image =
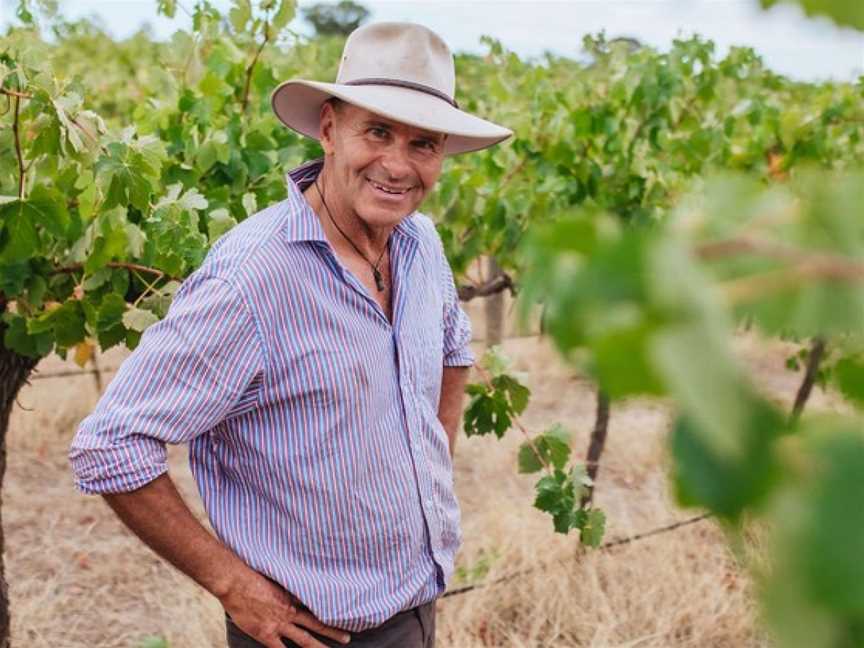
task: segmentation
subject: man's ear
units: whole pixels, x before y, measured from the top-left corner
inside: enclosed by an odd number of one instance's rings
[[[325,155],[332,155],[334,150],[333,141],[333,135],[334,123],[336,116],[335,111],[332,105],[329,101],[325,101],[321,106],[319,126],[319,135],[320,143],[324,151]]]

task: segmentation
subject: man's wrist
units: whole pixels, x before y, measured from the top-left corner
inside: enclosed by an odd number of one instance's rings
[[[205,583],[201,583],[204,588],[212,595],[219,600],[222,601],[230,597],[235,590],[237,585],[244,579],[248,577],[248,572],[252,570],[232,552],[226,550],[226,560],[229,566],[215,569]]]

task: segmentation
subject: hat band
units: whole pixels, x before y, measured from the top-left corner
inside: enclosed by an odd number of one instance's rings
[[[385,78],[362,78],[344,82],[344,85],[379,85],[399,87],[415,90],[428,94],[443,100],[455,108],[460,108],[455,100],[444,93],[434,88],[419,83],[408,81]]]

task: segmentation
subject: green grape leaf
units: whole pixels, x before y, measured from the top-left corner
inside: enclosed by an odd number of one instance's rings
[[[60,152],[61,144],[61,125],[54,112],[47,110],[38,119],[33,121],[33,128],[37,133],[30,147],[30,156],[44,155],[55,156]]]
[[[67,234],[70,223],[70,218],[66,206],[65,199],[57,190],[38,184],[31,192],[24,204],[32,219],[57,238],[64,238]]]
[[[48,289],[47,281],[41,275],[32,275],[28,283],[27,290],[27,298],[29,303],[33,308],[38,309],[42,308],[44,298]]]
[[[0,265],[0,290],[5,294],[7,298],[14,298],[24,291],[28,280],[31,276],[30,264],[26,261],[22,261],[12,264]]]
[[[248,217],[252,215],[257,211],[257,201],[256,197],[254,193],[249,192],[244,194],[242,198],[242,203]]]
[[[101,268],[84,280],[83,287],[86,291],[93,291],[110,281],[112,274],[111,268]]]
[[[204,173],[217,162],[228,164],[230,157],[230,148],[227,134],[223,131],[216,131],[198,149],[195,155],[195,165],[199,172]],[[208,94],[216,95],[228,93],[232,91],[230,87],[219,79],[205,77],[201,84],[209,83],[212,87],[205,85],[204,89],[209,90]]]
[[[72,147],[74,153],[78,153],[84,149],[84,143],[75,121],[74,114],[80,110],[82,102],[81,96],[73,92],[66,95],[59,97],[52,102],[56,115],[66,134],[66,139]]]
[[[496,393],[502,394],[508,403],[509,409],[516,414],[522,413],[527,406],[531,391],[512,376],[507,374],[501,374],[492,379],[492,383]]]
[[[125,208],[118,206],[102,213],[98,221],[98,233],[93,243],[92,250],[86,260],[84,269],[88,273],[93,273],[104,266],[110,261],[116,259],[126,259],[130,245],[129,236],[130,232],[138,233],[131,229],[137,227],[126,221],[126,212]]]
[[[32,334],[27,331],[27,322],[25,318],[13,313],[5,312],[2,317],[7,326],[4,335],[3,343],[6,348],[28,357],[39,358],[46,356],[52,351],[54,345],[52,332],[48,331],[36,334]]]
[[[291,21],[294,17],[296,9],[296,0],[280,0],[276,13],[272,16],[271,23],[272,27],[277,33]]]
[[[159,321],[157,315],[150,311],[131,306],[122,314],[122,323],[127,328],[140,333],[153,324]]]
[[[599,548],[605,533],[605,529],[606,517],[604,512],[599,509],[592,508],[587,510],[584,519],[580,519],[580,540],[582,544],[595,548]]]
[[[836,363],[833,376],[839,388],[845,397],[854,402],[860,406],[864,406],[864,356],[848,356],[842,358]]]
[[[535,484],[536,497],[534,503],[535,508],[548,513],[552,515],[554,528],[557,533],[565,534],[579,525],[581,515],[578,506],[583,490],[577,471],[571,471],[567,473],[561,470],[555,470],[553,474],[544,476]]]
[[[157,0],[157,14],[163,15],[172,20],[175,16],[176,12],[177,4],[176,0]]]
[[[182,187],[182,183],[176,183],[169,186],[166,193],[153,207],[154,211],[167,206],[176,205],[183,209],[198,211],[208,208],[208,202],[200,192],[194,187],[187,190],[181,196]]]
[[[500,375],[506,372],[511,364],[511,360],[503,353],[503,349],[498,345],[494,345],[486,350],[481,360],[481,366],[485,368],[494,377]]]
[[[180,282],[172,281],[167,284],[158,292],[142,300],[141,305],[146,310],[153,312],[160,318],[164,318],[167,314],[169,308],[173,300],[173,295]]]
[[[228,13],[231,24],[236,32],[243,32],[252,15],[252,8],[250,0],[233,0],[233,6]]]
[[[237,223],[228,210],[224,208],[219,208],[210,212],[208,220],[208,228],[209,242],[212,244],[222,236],[226,232],[233,228]]]
[[[468,385],[465,390],[471,397],[464,415],[464,430],[467,436],[483,435],[493,433],[500,439],[512,425],[511,410],[506,397],[502,392],[479,385]]]
[[[512,425],[513,417],[522,412],[527,405],[530,391],[511,376],[503,374],[493,378],[489,386],[484,385],[470,384],[466,387],[466,392],[471,396],[464,418],[464,430],[468,436],[493,433],[500,439]]]
[[[80,216],[85,222],[90,220],[95,213],[95,209],[99,198],[96,183],[87,186],[78,196],[78,207]]]
[[[96,324],[97,337],[101,348],[105,350],[124,341],[126,336],[126,330],[123,324],[123,319],[127,305],[123,297],[115,293],[108,293],[103,299],[97,311]]]
[[[530,443],[526,442],[521,445],[518,456],[518,465],[520,473],[534,473],[540,471],[546,463],[559,470],[563,469],[569,459],[571,451],[569,446],[570,435],[560,424],[556,424],[544,433],[535,437]]]
[[[104,209],[119,205],[124,206],[130,204],[143,211],[149,209],[149,200],[159,176],[159,160],[144,148],[136,150],[120,142],[112,142],[107,145],[108,154],[100,157],[96,164],[96,176],[105,196]]]
[[[40,245],[37,229],[26,202],[17,201],[0,206],[0,221],[3,227],[0,231],[0,263],[12,263],[25,260],[34,255]]]
[[[140,227],[133,223],[125,223],[124,228],[126,239],[126,254],[130,257],[137,258],[142,255],[146,241],[146,235]]]
[[[113,269],[111,276],[111,282],[112,290],[118,294],[118,295],[125,296],[129,290],[130,280],[130,272],[127,270],[122,268]]]
[[[34,335],[51,332],[58,346],[68,348],[84,340],[86,336],[84,312],[79,301],[71,299],[27,322],[27,330],[29,334]]]

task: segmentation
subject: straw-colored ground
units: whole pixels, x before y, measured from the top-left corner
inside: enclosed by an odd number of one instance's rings
[[[458,560],[469,576],[491,578],[533,567],[539,568],[512,581],[440,601],[438,609],[439,647],[470,648],[477,646],[706,647],[746,648],[767,645],[759,635],[747,581],[732,561],[714,524],[708,521],[602,553],[576,559],[576,539],[553,534],[550,519],[531,508],[533,479],[516,474],[515,457],[520,438],[514,431],[506,441],[460,438],[456,458],[456,483],[462,507],[465,542]],[[120,524],[100,498],[80,496],[73,488],[65,453],[77,423],[93,406],[98,396],[91,376],[64,379],[37,380],[23,390],[12,419],[3,513],[7,544],[6,562],[11,589],[13,646],[34,648],[139,647],[148,635],[164,635],[172,648],[225,646],[220,604],[153,554]],[[635,401],[614,407],[596,498],[609,516],[608,538],[625,536],[693,515],[693,511],[680,511],[671,503],[665,476],[667,408],[654,402]],[[541,340],[511,339],[504,345],[534,393],[523,423],[535,432],[558,420],[575,432],[575,451],[584,452],[594,415],[594,395],[590,385],[567,370]],[[800,377],[782,368],[789,345],[763,342],[748,334],[738,339],[739,350],[767,391],[788,405]],[[172,473],[188,503],[201,516],[197,493],[186,463],[185,447],[171,448]],[[811,406],[834,406],[831,397],[816,392]],[[53,358],[40,365],[43,372],[70,367]],[[117,364],[117,353],[102,357],[104,367]],[[559,559],[550,569],[540,566]]]

